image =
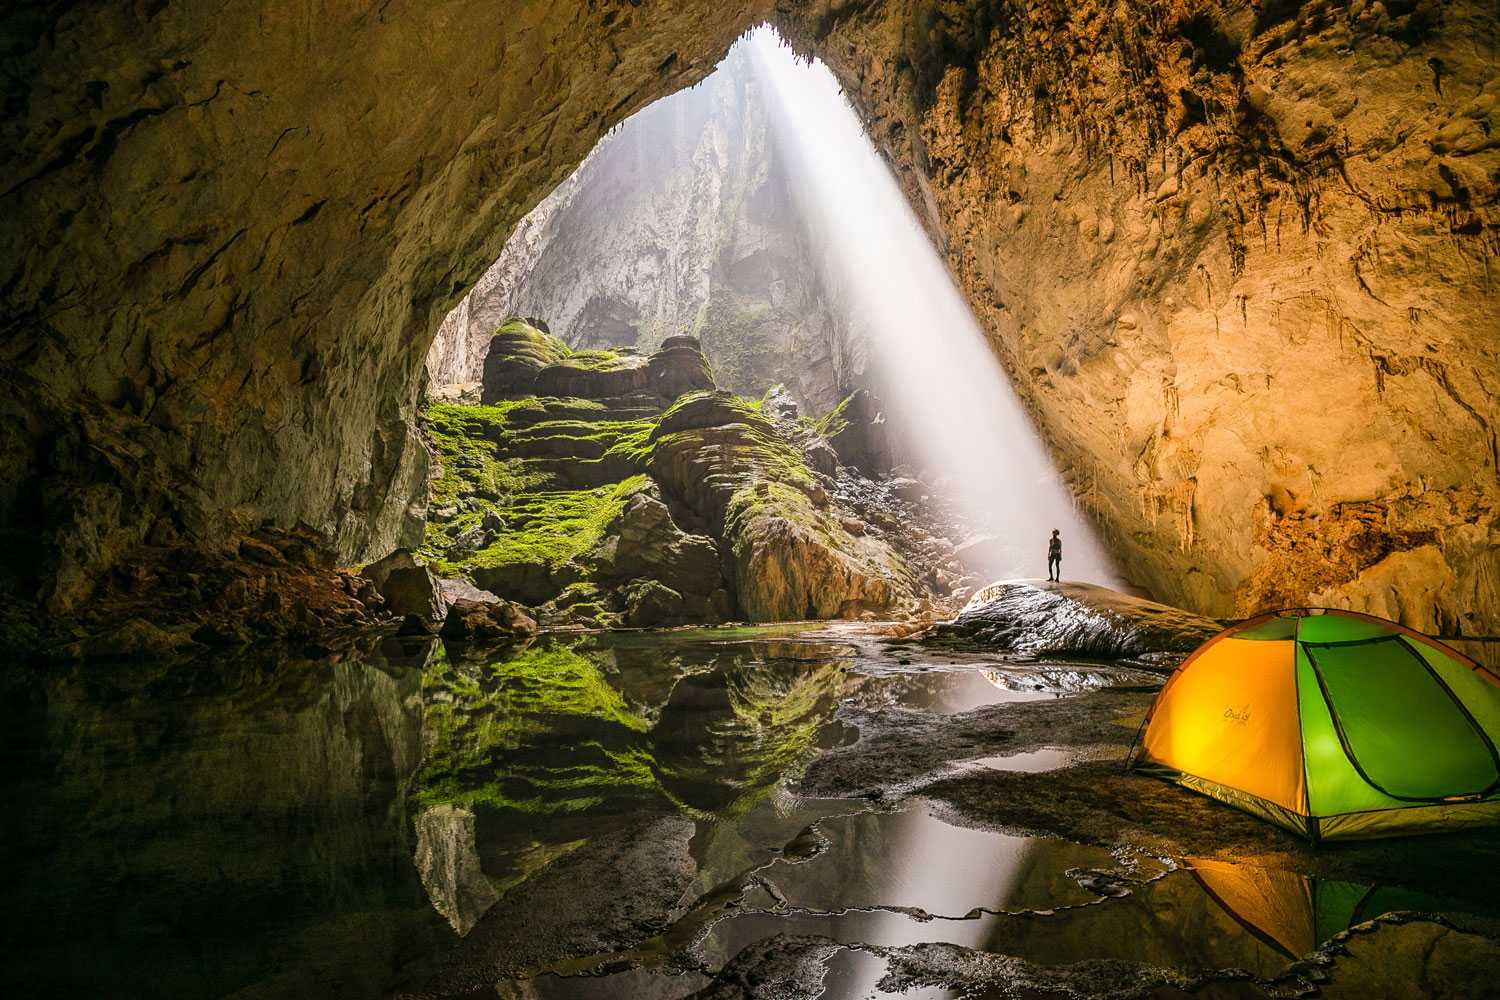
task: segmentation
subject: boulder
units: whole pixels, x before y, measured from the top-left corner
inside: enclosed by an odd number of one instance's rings
[[[442,621],[446,613],[447,606],[437,577],[425,566],[414,566],[394,569],[388,575],[381,591],[388,609],[395,615],[415,615],[430,621]]]
[[[647,385],[663,401],[670,402],[689,392],[715,388],[715,383],[697,338],[681,335],[667,338],[659,349],[646,361]]]
[[[536,378],[542,370],[565,359],[571,352],[562,341],[524,321],[512,319],[500,327],[490,341],[483,365],[481,400],[486,405],[503,400],[534,394]]]
[[[457,642],[494,643],[512,641],[536,635],[538,628],[536,621],[520,606],[505,600],[479,601],[460,598],[452,603],[440,632],[443,639]]]
[[[902,500],[915,503],[927,494],[927,488],[916,479],[908,477],[898,477],[888,481],[886,485],[893,495]]]
[[[680,622],[684,612],[684,602],[681,594],[654,580],[639,580],[626,589],[624,622],[631,627],[651,627]]]
[[[361,576],[371,581],[378,592],[383,594],[387,579],[393,571],[400,569],[408,569],[416,567],[417,563],[412,552],[405,548],[398,548],[383,558],[367,565],[361,571]]]
[[[955,620],[933,626],[924,637],[929,641],[977,645],[1006,652],[1036,655],[1116,658],[1184,655],[1221,630],[1222,623],[1175,608],[1095,585],[1014,580],[992,584],[978,591]]]
[[[503,598],[518,601],[529,606],[541,605],[554,597],[567,585],[584,578],[585,574],[582,568],[570,562],[555,567],[542,559],[531,561],[518,561],[491,567],[477,567],[471,570],[476,583],[482,588]]]
[[[492,532],[482,525],[474,525],[460,532],[448,546],[449,559],[460,559],[486,548],[492,541]]]
[[[480,602],[495,602],[501,600],[499,596],[476,586],[467,580],[460,578],[445,578],[439,580],[440,591],[445,601],[450,605],[459,600],[466,600]]]
[[[654,487],[631,496],[619,515],[606,527],[606,540],[591,556],[603,580],[625,580],[646,577],[653,578],[683,594],[707,595],[723,585],[723,575],[717,546],[710,537],[685,533],[676,525],[669,510]]]
[[[837,474],[839,463],[839,457],[835,450],[825,441],[821,439],[816,439],[807,445],[804,450],[808,465],[814,471],[822,475],[832,477]]]

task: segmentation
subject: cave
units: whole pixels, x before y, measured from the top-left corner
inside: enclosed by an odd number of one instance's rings
[[[1500,655],[1500,271],[1500,13],[1480,1],[775,0],[194,6],[37,2],[5,10],[0,533],[11,790],[30,872],[8,891],[15,981],[33,993],[584,997],[1265,995],[1299,986],[1351,997],[1386,982],[1441,996],[1479,996],[1500,961],[1492,907],[1467,874],[1496,861],[1492,831],[1446,832],[1440,862],[1416,838],[1322,853],[1216,801],[1120,768],[1162,689],[1206,639],[1291,610],[1390,624],[1389,640],[1491,673]],[[830,85],[859,140],[787,125],[811,96],[776,97],[754,43]],[[855,148],[898,205],[903,227],[835,237],[869,209],[832,210]],[[1067,548],[1058,580],[1041,546],[1056,525]],[[122,906],[115,921],[90,885],[113,886]],[[859,254],[908,239],[896,263]],[[1500,717],[1459,705],[1478,732]],[[216,892],[202,873],[232,853]],[[1455,799],[1499,802],[1494,784]]]

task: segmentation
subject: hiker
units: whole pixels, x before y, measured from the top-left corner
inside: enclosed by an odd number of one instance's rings
[[[1049,581],[1060,582],[1060,568],[1062,553],[1062,546],[1059,529],[1054,529],[1048,544],[1048,560]]]

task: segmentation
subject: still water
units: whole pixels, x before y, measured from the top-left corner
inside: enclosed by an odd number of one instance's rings
[[[795,778],[811,758],[859,739],[840,709],[956,715],[981,707],[1071,696],[1141,678],[1106,668],[943,659],[906,663],[835,633],[759,629],[552,637],[512,652],[464,658],[436,643],[372,640],[340,651],[271,649],[184,663],[100,664],[12,675],[0,708],[7,878],[0,890],[7,995],[124,997],[489,996],[540,998],[738,996],[714,975],[759,947],[770,965],[785,941],[821,941],[805,996],[979,998],[948,957],[937,974],[892,975],[913,961],[908,946],[936,943],[1052,969],[1105,960],[1193,977],[1241,969],[1214,988],[1253,994],[1337,933],[1390,910],[1443,910],[1443,900],[1366,885],[1308,878],[1262,864],[1176,859],[965,827],[927,800],[808,799],[795,794]],[[1044,771],[1070,764],[1070,748],[953,761],[950,767]],[[1374,963],[1385,978],[1401,976],[1399,946]],[[1443,946],[1423,942],[1424,963]]]

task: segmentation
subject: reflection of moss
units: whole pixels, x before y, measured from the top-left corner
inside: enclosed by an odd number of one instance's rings
[[[626,786],[647,787],[654,785],[649,763],[630,735],[642,733],[650,726],[606,680],[597,663],[565,646],[544,645],[529,648],[475,670],[453,664],[441,653],[424,674],[424,759],[417,778],[417,799],[424,807],[444,803],[536,812],[575,811],[599,804],[606,794]],[[588,720],[565,756],[538,767],[498,767],[506,755],[539,738],[564,719]]]

